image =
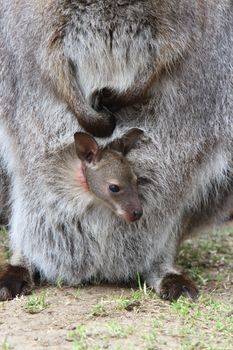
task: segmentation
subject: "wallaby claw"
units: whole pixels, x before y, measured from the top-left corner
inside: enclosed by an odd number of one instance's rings
[[[0,275],[0,301],[3,301],[10,300],[18,296],[30,294],[31,290],[32,290],[33,284],[30,273],[29,272],[26,268],[19,266],[13,266],[9,264],[9,265],[5,266],[1,272]]]

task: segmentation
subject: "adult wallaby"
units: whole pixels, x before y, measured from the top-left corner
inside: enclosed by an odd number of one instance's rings
[[[10,264],[1,275],[2,299],[8,296],[27,292],[33,271],[38,270],[43,278],[51,282],[61,279],[70,285],[96,280],[113,282],[128,281],[140,273],[150,287],[163,297],[176,299],[183,294],[195,299],[198,293],[195,285],[175,267],[175,260],[180,242],[186,234],[217,219],[230,199],[232,191],[233,109],[233,71],[231,63],[233,56],[233,5],[231,0],[177,0],[100,0],[66,1],[0,0],[0,54],[1,68],[0,91],[0,129],[6,167],[11,179],[11,199],[10,238],[13,255]],[[122,107],[121,112],[116,114],[117,126],[114,138],[118,138],[134,126],[145,130],[145,138],[127,156],[139,178],[138,187],[144,214],[137,222],[130,224],[104,206],[91,206],[88,195],[82,202],[74,189],[74,180],[70,166],[75,156],[70,150],[73,135],[80,125],[93,134],[103,136],[111,133],[115,125],[109,113],[98,114],[92,110],[91,105],[98,111],[115,111]],[[111,140],[97,140],[103,148]],[[12,282],[10,289],[6,289],[6,278]]]

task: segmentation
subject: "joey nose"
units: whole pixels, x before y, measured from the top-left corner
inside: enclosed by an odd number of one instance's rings
[[[133,211],[133,215],[135,219],[136,220],[140,219],[143,214],[143,210],[141,209],[137,209]]]
[[[143,214],[143,210],[140,206],[139,208],[133,209],[134,208],[129,209],[129,208],[122,211],[119,215],[129,222],[132,223],[140,219]]]

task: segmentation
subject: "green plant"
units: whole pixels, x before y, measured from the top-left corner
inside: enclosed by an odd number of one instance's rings
[[[74,349],[77,350],[86,350],[88,349],[88,345],[87,341],[88,337],[87,336],[87,332],[86,328],[83,324],[79,324],[75,327],[77,328],[72,332],[69,333],[68,336],[69,339],[72,340]]]
[[[126,337],[132,334],[134,329],[133,328],[132,326],[128,326],[122,325],[115,321],[112,321],[107,324],[108,330],[111,336],[114,337],[121,338]]]
[[[1,350],[12,350],[13,349],[8,342],[7,338],[6,337],[2,345]]]
[[[103,302],[101,302],[97,304],[92,308],[91,315],[94,316],[99,316],[104,317],[108,315],[108,313],[106,309],[103,304]]]
[[[46,295],[47,294],[43,293],[39,295],[33,295],[28,298],[24,306],[24,309],[27,313],[34,314],[38,313],[42,311],[46,308],[48,307],[48,303],[46,301]]]

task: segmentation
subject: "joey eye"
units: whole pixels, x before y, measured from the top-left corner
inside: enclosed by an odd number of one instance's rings
[[[112,184],[110,185],[109,186],[109,190],[114,193],[116,193],[120,191],[120,190],[119,186]]]

